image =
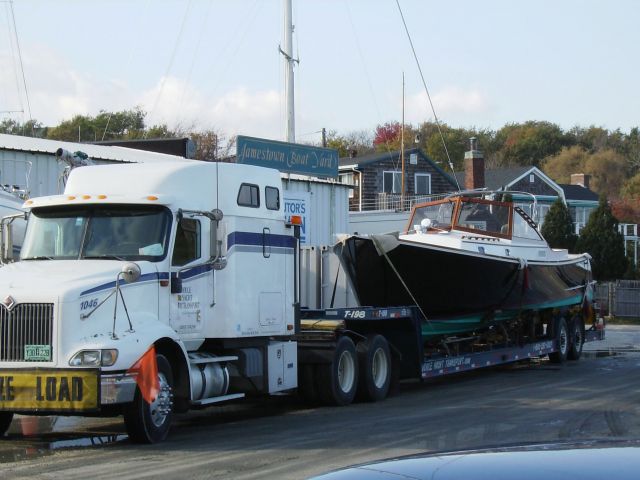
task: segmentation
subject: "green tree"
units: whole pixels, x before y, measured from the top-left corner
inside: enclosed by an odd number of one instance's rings
[[[571,136],[566,136],[559,126],[550,122],[538,121],[529,121],[522,124],[510,124],[506,125],[496,133],[496,140],[500,146],[502,158],[502,166],[532,165],[539,167],[544,158],[558,153],[564,146],[568,146],[572,141]]]
[[[558,198],[551,207],[544,219],[541,232],[551,247],[556,248],[566,249],[573,253],[577,239],[574,231],[572,219],[568,208],[562,200]]]
[[[613,215],[604,195],[600,195],[599,207],[592,213],[586,225],[583,229],[576,244],[576,252],[588,252],[592,258],[591,264],[594,278],[601,281],[620,279],[627,269],[627,262],[623,237],[618,231],[618,222]]]

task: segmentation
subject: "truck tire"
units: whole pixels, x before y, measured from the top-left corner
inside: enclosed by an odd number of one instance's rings
[[[300,397],[307,403],[314,404],[319,401],[319,397],[316,378],[317,376],[315,372],[316,365],[312,364],[301,364],[299,371],[298,392]]]
[[[358,354],[359,370],[358,398],[367,401],[375,402],[383,399],[387,396],[391,382],[392,368],[392,364],[389,346],[387,341],[384,336],[377,334],[367,336],[366,340],[358,342],[357,349]]]
[[[549,360],[553,363],[563,363],[567,358],[569,347],[569,332],[566,320],[562,317],[559,317],[554,320],[554,337],[559,346],[558,351],[549,354]]]
[[[127,432],[132,442],[148,444],[162,441],[167,437],[172,421],[173,376],[171,367],[166,357],[161,354],[156,354],[160,391],[155,400],[150,404],[146,402],[137,387],[133,402],[124,409],[124,419]]]
[[[4,436],[8,430],[11,424],[13,417],[13,412],[0,412],[0,437]]]
[[[333,358],[331,363],[318,365],[316,370],[319,396],[323,403],[330,405],[344,406],[352,403],[357,390],[358,380],[358,360],[355,345],[349,337],[343,336],[337,340]]]
[[[569,330],[569,334],[570,344],[567,356],[568,360],[578,360],[581,356],[585,339],[585,329],[583,320],[579,316],[575,316],[570,323]]]

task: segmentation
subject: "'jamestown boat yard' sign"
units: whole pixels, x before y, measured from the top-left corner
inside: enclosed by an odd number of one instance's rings
[[[318,177],[331,177],[336,178],[338,174],[338,154],[336,150],[325,148],[282,142],[238,135],[237,140],[237,163],[249,164],[277,169],[282,172],[294,173]]]

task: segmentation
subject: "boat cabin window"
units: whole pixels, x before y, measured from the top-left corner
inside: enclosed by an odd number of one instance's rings
[[[258,185],[243,183],[240,187],[237,198],[237,204],[240,206],[245,206],[254,208],[258,208],[260,204],[259,195],[259,189]]]
[[[508,236],[509,230],[510,205],[490,202],[485,202],[473,199],[474,200],[461,201],[456,227],[466,230],[476,230],[480,233],[498,236]]]
[[[265,191],[265,200],[267,209],[274,210],[280,210],[280,205],[279,192],[278,188],[266,186]]]
[[[415,228],[415,226],[424,225],[423,220],[428,219],[428,226],[437,229],[449,229],[451,226],[454,207],[455,203],[450,201],[440,202],[415,207],[413,215],[410,224],[410,228]]]
[[[512,236],[514,237],[532,240],[542,240],[542,238],[536,229],[535,224],[521,208],[517,207],[514,209],[513,222],[513,231]]]
[[[189,218],[182,218],[177,227],[172,263],[175,266],[183,266],[201,257],[201,234],[200,221]]]

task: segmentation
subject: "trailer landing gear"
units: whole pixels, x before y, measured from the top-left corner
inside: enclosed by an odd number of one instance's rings
[[[13,413],[11,412],[0,412],[0,437],[4,436],[9,428],[13,418]]]

